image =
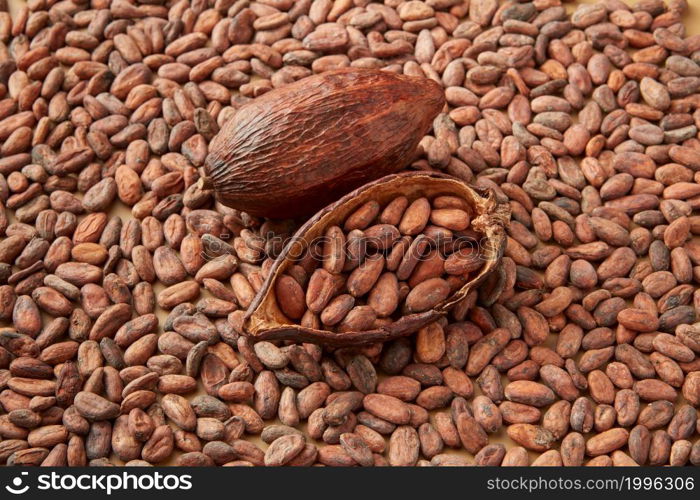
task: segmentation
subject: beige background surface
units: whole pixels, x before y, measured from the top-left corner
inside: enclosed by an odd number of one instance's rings
[[[684,18],[688,35],[700,33],[700,0],[687,0],[690,7],[689,13]],[[132,216],[129,208],[117,201],[111,211],[111,215],[119,215],[124,221]],[[508,449],[514,445],[505,434],[505,427],[498,434],[490,435],[490,442],[502,442]],[[18,9],[27,2],[23,0],[9,0],[11,15],[16,16]],[[578,0],[566,3],[568,10],[573,11],[578,4],[586,4],[599,3],[599,0]],[[259,445],[263,450],[268,446],[256,436],[245,436],[245,439]],[[444,452],[472,457],[463,450],[456,450],[446,449]],[[167,311],[158,309],[157,313],[162,323],[167,315]],[[205,394],[200,384],[198,391],[187,396],[189,400],[199,394]],[[556,346],[556,336],[552,335],[546,345],[552,347]],[[177,452],[166,462],[160,465],[173,465]],[[165,287],[157,283],[154,287],[156,293]],[[123,463],[118,459],[112,456],[112,462],[116,464]],[[478,384],[474,384],[475,395],[479,394]],[[631,5],[637,0],[622,0]],[[322,441],[315,441],[316,446],[324,446]],[[531,453],[531,460],[539,454]],[[272,422],[267,420],[266,424],[279,423],[278,421]],[[302,424],[299,428],[305,430],[306,425]],[[208,293],[204,292],[203,297]]]

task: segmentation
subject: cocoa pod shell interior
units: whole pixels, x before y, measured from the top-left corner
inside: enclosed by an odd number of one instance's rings
[[[206,184],[213,186],[218,202],[254,215],[275,218],[292,218],[311,214],[350,191],[370,181],[402,169],[414,159],[419,141],[429,129],[435,116],[442,110],[445,101],[442,89],[432,80],[375,70],[344,68],[308,77],[262,95],[240,109],[211,142],[205,168],[207,172]]]
[[[336,202],[322,209],[304,224],[290,240],[274,263],[261,289],[246,312],[244,326],[246,334],[256,340],[290,340],[340,346],[354,345],[386,341],[413,333],[448,313],[450,309],[466,297],[469,291],[481,283],[498,265],[505,248],[506,238],[505,230],[510,217],[510,209],[508,204],[498,200],[492,191],[478,190],[453,177],[441,173],[425,172],[407,172],[387,176],[364,186],[348,194]],[[446,194],[458,196],[466,200],[473,211],[471,226],[482,235],[484,264],[476,277],[431,310],[420,313],[408,314],[381,328],[367,331],[338,333],[329,331],[306,328],[294,323],[283,314],[277,302],[274,290],[275,280],[294,263],[294,256],[301,255],[316,238],[322,237],[329,226],[339,224],[368,200],[375,200],[384,205],[400,194],[411,200],[424,196],[429,197]]]

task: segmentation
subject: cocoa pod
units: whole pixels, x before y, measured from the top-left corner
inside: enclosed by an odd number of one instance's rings
[[[392,74],[380,71],[347,68],[322,73],[269,92],[240,109],[234,119],[227,122],[211,142],[206,164],[209,178],[220,202],[255,215],[274,217],[294,217],[308,214],[367,182],[400,169],[409,162],[419,141],[445,102],[441,89],[430,80]],[[285,143],[290,136],[296,137],[296,147],[290,150]],[[342,126],[337,126],[340,115]]]
[[[318,213],[302,226],[275,261],[262,288],[256,295],[245,316],[245,333],[256,339],[276,340],[283,339],[329,343],[333,345],[350,345],[389,340],[415,331],[444,315],[459,302],[496,267],[505,245],[504,225],[508,217],[508,209],[495,200],[493,193],[488,193],[485,197],[457,180],[439,174],[417,173],[404,173],[385,177],[367,185],[347,195]],[[277,302],[275,292],[278,282],[294,263],[294,259],[308,250],[310,244],[325,235],[328,227],[338,226],[367,201],[379,201],[385,204],[396,196],[402,195],[410,199],[415,197],[418,192],[425,196],[450,194],[466,203],[472,212],[472,228],[482,235],[480,260],[484,263],[473,278],[460,282],[456,290],[428,309],[421,312],[410,312],[410,307],[405,315],[382,326],[361,331],[344,328],[342,334],[295,324],[285,315]],[[330,281],[324,289],[328,288],[328,298],[333,294]],[[324,301],[316,310],[321,310],[328,301]]]

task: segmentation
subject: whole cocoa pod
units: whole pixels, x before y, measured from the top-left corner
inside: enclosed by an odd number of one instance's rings
[[[404,168],[413,158],[418,144],[444,105],[443,90],[432,80],[394,74],[384,71],[347,68],[308,77],[265,94],[243,107],[223,127],[210,144],[206,167],[208,177],[203,180],[203,186],[213,187],[220,202],[253,215],[275,218],[291,218],[309,214],[365,183]]]

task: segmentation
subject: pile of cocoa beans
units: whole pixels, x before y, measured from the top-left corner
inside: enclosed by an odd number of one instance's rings
[[[364,203],[343,222],[343,227],[333,225],[327,228],[323,237],[311,242],[310,247],[294,266],[275,282],[276,299],[285,315],[305,327],[339,332],[364,331],[393,323],[396,316],[428,311],[444,301],[471,279],[484,263],[480,254],[481,234],[469,230],[470,216],[468,203],[459,197],[443,195],[430,200],[422,196],[410,202],[406,196],[398,196],[383,207],[375,200]]]
[[[686,34],[687,0],[603,0],[580,6],[558,0],[256,0],[30,0],[9,12],[4,0],[0,4],[0,318],[0,461],[9,465],[382,465],[700,465],[700,317],[700,138],[700,36]],[[495,272],[443,318],[406,337],[382,344],[338,348],[293,342],[254,342],[243,334],[244,315],[286,242],[304,220],[266,220],[216,204],[212,191],[199,183],[211,139],[241,106],[253,98],[314,73],[346,66],[375,68],[433,79],[443,87],[447,103],[408,169],[439,171],[495,192],[513,211],[505,256]],[[309,272],[288,275],[303,289]]]

